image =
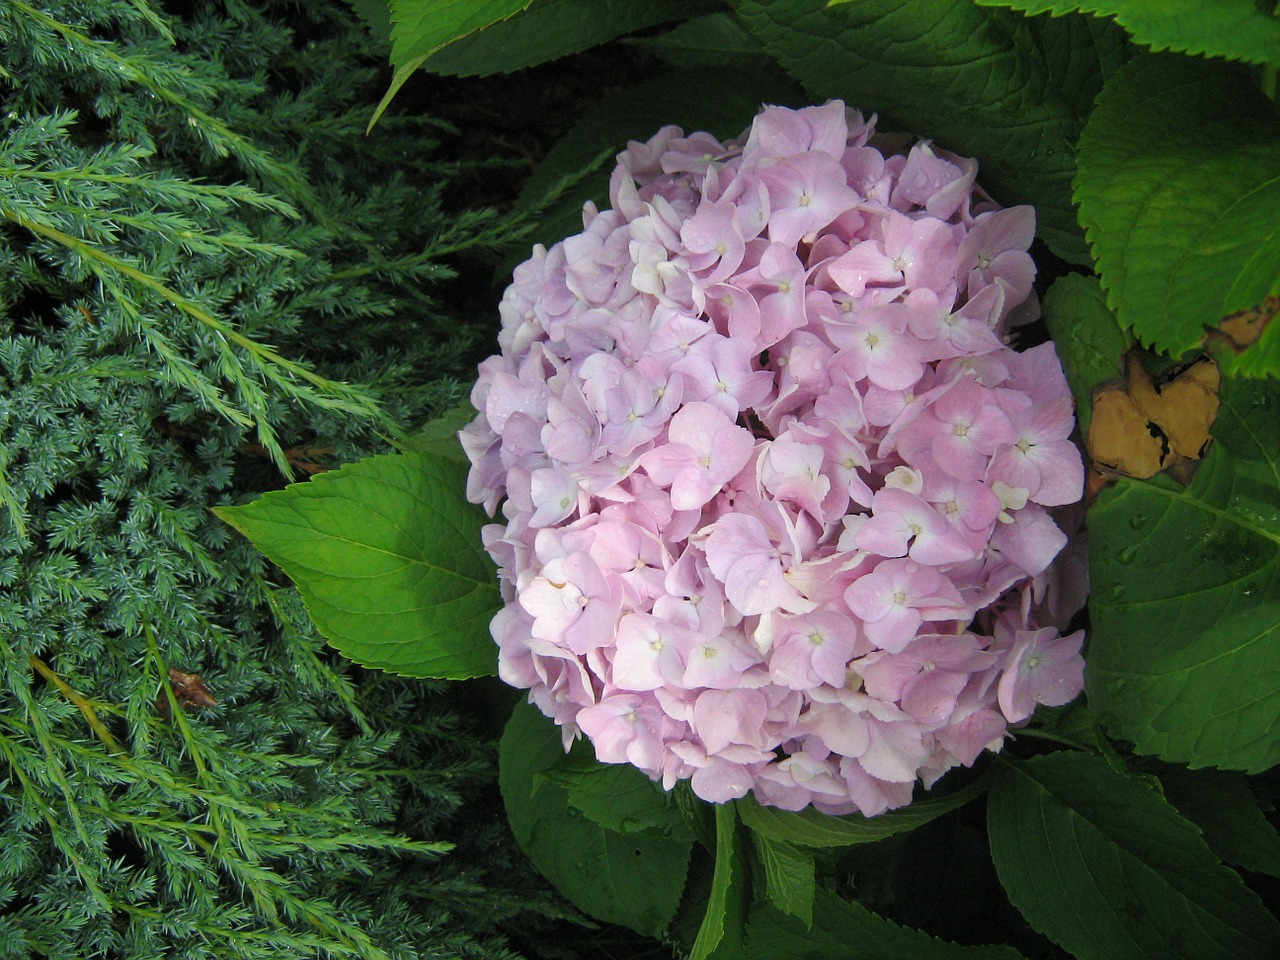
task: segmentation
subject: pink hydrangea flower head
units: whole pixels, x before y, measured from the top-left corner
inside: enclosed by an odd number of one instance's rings
[[[836,101],[799,110],[770,106],[734,141],[668,126],[619,155],[605,211],[586,205],[582,233],[532,253],[501,300],[500,354],[484,362],[471,399],[479,414],[460,434],[472,466],[466,495],[502,520],[484,527],[485,546],[498,564],[505,605],[492,622],[500,673],[560,726],[566,743],[585,735],[603,763],[631,763],[668,789],[684,778],[705,801],[723,802],[746,795],[785,809],[874,815],[907,803],[952,767],[973,764],[1042,704],[1065,704],[1083,688],[1082,632],[1062,636],[1087,591],[1079,527],[1083,474],[1070,393],[1051,343],[1014,351],[1008,325],[1035,314],[1032,208],[1001,209],[977,188],[978,164],[923,140],[888,156],[875,146],[874,122]]]

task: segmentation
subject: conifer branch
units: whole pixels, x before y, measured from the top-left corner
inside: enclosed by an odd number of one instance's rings
[[[33,654],[28,653],[28,660],[36,670],[59,690],[65,696],[75,704],[87,721],[95,734],[112,753],[122,753],[126,752],[98,717],[93,705],[65,682],[45,663]]]

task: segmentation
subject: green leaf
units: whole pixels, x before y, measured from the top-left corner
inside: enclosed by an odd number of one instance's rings
[[[745,960],[903,960],[1021,960],[1022,954],[1009,946],[964,946],[935,938],[924,932],[896,924],[875,914],[856,902],[849,902],[828,891],[819,889],[815,896],[813,925],[808,928],[800,918],[786,915],[770,904],[753,909],[747,929]]]
[[[458,432],[476,418],[477,412],[467,400],[425,423],[422,428],[408,437],[403,444],[405,450],[425,453],[470,467],[470,461],[460,443]]]
[[[216,508],[217,515],[246,536],[294,581],[317,627],[334,647],[355,662],[406,676],[461,679],[494,673],[497,654],[487,624],[502,604],[494,567],[481,545],[482,514],[464,499],[466,469],[460,464],[421,453],[374,456],[264,495],[248,505]]]
[[[430,57],[446,45],[452,42],[512,16],[529,6],[532,0],[390,0],[391,35],[392,43],[391,58],[394,74],[388,90],[375,110],[369,125],[371,129],[408,78]]]
[[[1200,827],[1210,848],[1221,859],[1249,870],[1280,878],[1280,835],[1260,808],[1258,799],[1244,776],[1224,771],[1206,770],[1192,772],[1182,768],[1169,768],[1160,772],[1165,796],[1183,815]]]
[[[1280,295],[1270,295],[1259,306],[1226,315],[1218,332],[1206,338],[1206,344],[1214,355],[1221,369],[1229,376],[1246,377],[1280,376],[1280,322],[1274,322],[1280,310]],[[1251,317],[1251,321],[1264,324],[1261,334],[1253,344],[1240,344],[1224,334],[1231,321],[1243,316]]]
[[[713,851],[716,843],[714,805],[703,800],[694,793],[688,780],[680,780],[675,785],[672,791],[676,804],[688,828],[698,843],[707,851]]]
[[[1108,82],[1080,140],[1075,195],[1109,302],[1121,324],[1143,343],[1176,356],[1201,349],[1208,329],[1213,329],[1225,315],[1256,307],[1280,290],[1280,118],[1243,69],[1235,66],[1168,55],[1148,55],[1135,59]],[[1253,376],[1280,372],[1280,339],[1268,338],[1265,346],[1248,350],[1227,365],[1229,370]]]
[[[1030,16],[1045,13],[1058,16],[1077,11],[1111,17],[1128,31],[1134,40],[1157,51],[1170,50],[1199,55],[1218,56],[1250,63],[1280,66],[1280,19],[1265,12],[1252,0],[1083,0],[975,0],[979,5],[1012,7]]]
[[[798,813],[758,804],[753,798],[747,797],[736,802],[743,823],[758,834],[774,840],[814,847],[835,847],[874,842],[896,834],[910,831],[964,805],[984,792],[987,784],[985,777],[951,794],[914,801],[908,806],[872,817],[857,815],[838,817],[824,814],[810,807]]]
[[[512,72],[584,50],[628,34],[715,8],[718,4],[700,0],[647,0],[641,4],[634,0],[535,0],[523,12],[450,43],[428,58],[423,67],[430,72],[451,76],[470,77]]]
[[[988,807],[989,844],[998,875],[1010,899],[1032,926],[1081,960],[1129,960],[1133,958],[1208,960],[1274,956],[1280,954],[1280,924],[1233,871],[1221,864],[1205,844],[1198,830],[1144,783],[1115,772],[1101,759],[1082,752],[1060,752],[1006,765],[991,790]]]
[[[527,209],[563,178],[595,160],[603,152],[621,152],[630,140],[648,141],[663,126],[676,123],[688,133],[705,130],[721,138],[735,137],[750,125],[762,102],[802,106],[803,94],[787,83],[738,70],[700,70],[663,74],[651,80],[614,91],[589,109],[548,153],[533,176],[526,183],[516,204]],[[588,199],[606,207],[612,164],[600,175],[565,193],[561,200],[540,219],[535,239],[547,245],[582,231],[582,207]]]
[[[568,803],[596,824],[622,834],[640,834],[684,841],[693,841],[693,832],[676,804],[674,796],[630,764],[605,764],[598,761],[590,748],[581,740],[572,752],[539,776],[568,790]]]
[[[1081,435],[1087,435],[1092,411],[1091,390],[1097,384],[1123,376],[1124,356],[1130,341],[1107,306],[1098,279],[1071,273],[1056,280],[1043,301],[1043,314],[1073,393]]]
[[[1211,450],[1187,488],[1160,474],[1146,482],[1123,478],[1101,495],[1089,513],[1092,632],[1086,658],[1086,681],[1090,705],[1111,735],[1132,741],[1140,752],[1199,767],[1209,765],[1257,772],[1280,762],[1280,631],[1280,383],[1254,381],[1224,380]]]
[[[375,39],[385,46],[390,46],[392,27],[389,5],[389,0],[348,0],[350,5],[365,24]]]
[[[1003,205],[1030,203],[1037,207],[1038,233],[1057,254],[1075,263],[1089,262],[1070,196],[1075,142],[1102,82],[1126,58],[1124,31],[1107,22],[1079,16],[1029,21],[1011,12],[980,9],[969,3],[938,4],[935,0],[865,0],[828,9],[812,0],[738,0],[737,10],[751,32],[817,99],[838,97],[867,114],[880,112],[882,131],[904,129],[980,161],[979,181]]]
[[[651,52],[673,66],[683,69],[727,69],[748,59],[773,63],[757,40],[744,28],[740,20],[728,12],[718,12],[692,18],[659,35],[631,38],[625,41],[628,45],[640,47]]]
[[[733,803],[718,804],[715,809],[716,829],[716,857],[711,891],[706,913],[691,950],[690,960],[708,960],[713,957],[728,960],[741,956],[743,908],[742,900],[746,887],[742,874],[737,839],[737,819]]]
[[[661,936],[677,912],[691,854],[691,842],[629,836],[599,827],[569,804],[566,790],[538,775],[554,767],[564,756],[559,729],[534,707],[522,702],[515,709],[500,742],[499,784],[511,827],[519,844],[540,871],[578,908],[601,921],[620,924],[650,936]]]
[[[753,831],[752,837],[757,855],[763,867],[767,897],[782,912],[798,917],[809,927],[813,922],[813,907],[816,890],[816,868],[814,855],[809,851],[783,841],[773,840]]]

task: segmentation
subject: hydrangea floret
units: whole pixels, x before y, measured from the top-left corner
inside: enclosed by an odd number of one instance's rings
[[[549,248],[536,246],[502,299],[501,353],[483,362],[471,399],[479,414],[460,436],[472,462],[467,497],[506,520],[485,527],[486,547],[499,566],[505,605],[492,622],[501,675],[561,726],[566,746],[585,733],[603,763],[631,763],[669,788],[683,778],[708,802],[745,796],[776,807],[872,815],[909,803],[915,788],[993,749],[1040,704],[1064,705],[1082,690],[1082,633],[1060,634],[1085,597],[1083,566],[1063,529],[1076,530],[1083,478],[1070,393],[1051,342],[1016,353],[1007,343],[1010,328],[1035,316],[1032,208],[1000,208],[975,183],[977,164],[924,143],[882,153],[871,120],[837,101],[799,110],[767,106],[737,142],[669,126],[620,154],[610,184],[611,209],[584,208],[584,231]]]

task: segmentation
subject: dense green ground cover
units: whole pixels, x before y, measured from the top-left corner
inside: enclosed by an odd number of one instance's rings
[[[345,4],[89,2],[0,4],[0,783],[0,957],[450,957],[540,955],[547,928],[575,914],[537,880],[510,838],[496,795],[493,726],[484,693],[363,672],[326,649],[286,580],[209,511],[377,450],[464,395],[491,319],[482,312],[493,258],[521,237],[521,224],[484,208],[475,184],[513,180],[522,165],[479,150],[451,124],[428,115],[389,116],[373,137],[364,128],[386,82],[385,55]]]

